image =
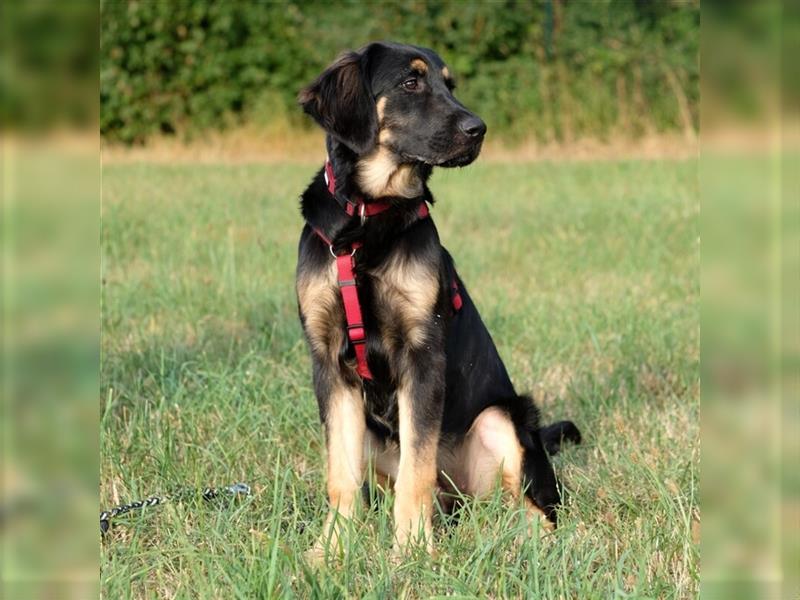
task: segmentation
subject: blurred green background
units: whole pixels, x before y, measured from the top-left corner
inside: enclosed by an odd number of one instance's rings
[[[210,129],[228,129],[244,124],[293,130],[312,127],[295,106],[295,94],[343,50],[385,38],[430,47],[439,52],[458,77],[460,99],[484,117],[496,139],[559,142],[585,138],[634,137],[674,131],[692,137],[697,128],[699,93],[699,1],[641,0],[450,2],[364,2],[360,1],[202,2],[105,1],[101,6],[101,132],[106,140],[140,144],[161,133],[189,139]]]
[[[765,2],[703,2],[703,31],[674,35],[665,28],[671,21],[699,23],[698,4],[587,1],[546,4],[441,7],[439,16],[408,21],[409,14],[434,8],[395,3],[369,6],[316,4],[263,6],[226,2],[213,11],[269,11],[272,27],[256,36],[246,30],[241,40],[262,45],[251,52],[264,62],[278,60],[273,48],[283,49],[301,75],[314,75],[337,51],[379,37],[428,43],[459,70],[460,96],[470,103],[507,90],[514,108],[530,110],[527,82],[553,90],[554,100],[519,133],[560,132],[551,125],[535,128],[538,119],[551,123],[561,114],[556,75],[571,79],[593,73],[585,65],[594,56],[595,83],[568,97],[580,109],[606,100],[606,118],[626,113],[609,135],[641,118],[661,124],[652,108],[618,112],[607,99],[613,75],[626,83],[626,98],[633,98],[636,63],[642,71],[642,99],[667,102],[674,119],[661,126],[681,133],[680,108],[668,81],[653,75],[663,63],[673,67],[697,126],[697,60],[688,48],[702,40],[703,151],[700,162],[703,249],[702,556],[703,598],[758,597],[752,586],[762,582],[765,597],[798,597],[798,440],[798,233],[800,226],[797,194],[798,86],[796,55],[800,20],[795,3]],[[45,597],[96,597],[99,551],[97,542],[98,416],[97,412],[99,311],[97,278],[100,187],[97,132],[98,98],[97,61],[102,62],[103,136],[120,141],[123,123],[147,131],[127,138],[141,142],[170,129],[157,118],[161,100],[176,94],[178,65],[193,51],[197,67],[245,52],[233,46],[179,46],[178,19],[191,31],[188,4],[104,2],[100,12],[93,2],[31,2],[10,0],[0,4],[3,27],[0,80],[4,181],[4,421],[3,552],[0,597]],[[229,65],[225,75],[183,87],[202,106],[207,89],[226,83],[229,94],[245,89],[281,95],[281,102],[250,103],[252,96],[214,108],[219,119],[196,120],[195,113],[176,111],[170,121],[177,140],[199,135],[209,128],[289,121],[307,127],[291,99],[302,82],[271,66],[262,73],[268,87],[232,85],[235,70]],[[130,20],[129,10],[161,11],[164,36],[174,25],[158,70],[135,61],[155,35],[145,19]],[[522,48],[536,69],[520,80],[510,76],[480,93],[476,79],[487,68],[509,68],[523,55],[508,48]],[[709,132],[737,131],[744,125],[763,131],[762,138],[720,136],[719,156],[709,155]],[[146,77],[152,82],[147,88],[130,88],[128,101],[113,107],[114,89]],[[462,29],[477,28],[480,43],[448,40],[467,31],[450,31],[446,14]],[[117,32],[133,40],[125,49],[132,56],[111,59]],[[490,43],[484,35],[499,19],[508,24]],[[552,18],[551,49],[544,47],[544,25]],[[596,59],[598,52],[625,60],[610,66]],[[510,25],[532,37],[511,43]],[[98,55],[99,11],[103,20],[102,58]],[[480,64],[470,57],[471,72],[460,63],[480,50]],[[568,26],[585,28],[583,42]],[[344,15],[359,15],[354,31]],[[491,121],[493,139],[500,132],[498,121]],[[666,50],[666,64],[651,48]],[[246,27],[261,26],[240,16]],[[190,10],[212,11],[206,3]],[[776,457],[776,443],[787,453]]]

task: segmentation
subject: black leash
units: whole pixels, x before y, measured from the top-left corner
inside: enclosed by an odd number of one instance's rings
[[[161,496],[152,496],[142,500],[116,506],[100,513],[100,530],[103,535],[109,530],[111,520],[121,515],[137,510],[162,504],[168,501],[180,501],[192,496],[196,496],[196,490],[185,489]],[[210,501],[224,494],[232,497],[247,496],[251,494],[251,487],[244,483],[237,483],[221,488],[208,487],[202,490],[201,497],[206,501]]]

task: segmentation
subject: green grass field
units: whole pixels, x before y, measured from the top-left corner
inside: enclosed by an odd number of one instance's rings
[[[457,525],[435,524],[437,557],[414,553],[400,565],[391,561],[391,500],[352,522],[347,555],[317,569],[306,564],[303,555],[320,532],[326,510],[322,435],[310,379],[310,363],[297,317],[293,277],[301,220],[296,199],[314,172],[315,165],[172,166],[148,164],[111,164],[103,172],[101,503],[104,507],[183,486],[221,485],[243,480],[254,487],[254,495],[237,503],[188,500],[120,519],[101,546],[102,589],[105,598],[432,598],[693,598],[698,588],[699,209],[695,161],[484,164],[434,174],[431,186],[438,201],[431,213],[518,387],[537,396],[545,421],[572,418],[584,432],[585,442],[555,457],[556,470],[570,493],[555,534],[530,537],[520,507],[498,496],[467,504]]]

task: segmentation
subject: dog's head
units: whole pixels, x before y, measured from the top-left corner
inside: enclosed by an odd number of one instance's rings
[[[381,155],[381,160],[401,164],[421,163],[432,166],[454,167],[468,165],[478,156],[486,130],[484,122],[460,103],[453,95],[454,81],[447,67],[438,55],[431,50],[413,46],[382,42],[370,44],[359,51],[344,53],[298,96],[300,104],[331,136],[348,147],[359,157]]]

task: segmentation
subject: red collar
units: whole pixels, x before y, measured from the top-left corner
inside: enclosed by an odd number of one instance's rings
[[[391,208],[392,204],[386,200],[367,203],[361,196],[355,196],[353,200],[347,199],[341,200],[336,194],[336,180],[333,168],[329,159],[327,159],[325,165],[325,171],[324,175],[329,193],[337,200],[348,215],[349,216],[359,215],[363,221],[365,218],[377,215]]]
[[[324,177],[328,190],[331,195],[349,216],[360,215],[362,226],[366,218],[381,214],[392,207],[392,203],[388,200],[373,201],[367,204],[362,197],[357,196],[352,200],[346,198],[342,200],[336,193],[336,180],[332,164],[329,159],[326,159]],[[426,218],[430,216],[426,200],[422,200],[419,204],[416,211],[417,218],[422,219]],[[331,247],[331,253],[336,256],[333,250],[332,240],[325,235],[318,227],[312,227],[316,234],[327,244]],[[361,243],[356,242],[359,248]]]

